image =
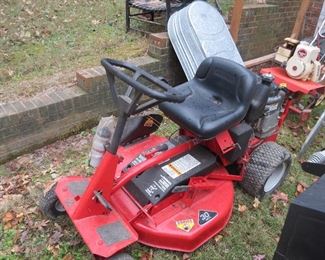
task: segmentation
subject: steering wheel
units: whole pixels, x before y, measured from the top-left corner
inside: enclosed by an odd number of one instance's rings
[[[110,87],[114,100],[117,101],[118,97],[115,85],[115,76],[136,90],[158,101],[166,101],[170,102],[179,103],[183,102],[189,94],[187,93],[181,93],[177,92],[174,88],[165,82],[160,79],[155,77],[142,69],[130,63],[107,58],[101,60],[101,63],[104,67],[106,71]],[[163,90],[161,91],[156,90],[145,85],[138,81],[139,78],[143,78],[152,83],[159,88]],[[129,71],[133,72],[133,77],[129,76],[125,71],[122,71],[123,68]]]

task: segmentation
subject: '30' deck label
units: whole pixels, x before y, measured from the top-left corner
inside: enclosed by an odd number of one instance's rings
[[[199,225],[203,225],[210,221],[218,215],[218,213],[217,212],[202,210],[201,211],[200,209],[198,218]]]

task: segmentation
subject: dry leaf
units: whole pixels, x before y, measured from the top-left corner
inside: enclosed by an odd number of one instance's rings
[[[253,206],[256,210],[259,206],[260,204],[260,202],[258,198],[254,198]]]
[[[60,239],[63,235],[61,232],[57,231],[55,231],[53,235],[50,237],[49,241],[49,245],[55,245],[59,243]]]
[[[100,24],[100,20],[93,20],[91,21],[93,25],[97,25]]]
[[[273,203],[277,203],[277,201],[283,201],[284,203],[288,203],[288,195],[282,192],[276,191],[276,193],[272,194],[272,201]]]
[[[298,196],[305,191],[305,187],[300,183],[298,183],[296,187],[295,197],[296,196],[297,197]]]
[[[23,248],[18,245],[14,245],[11,250],[12,253],[22,253],[23,252]]]
[[[20,219],[24,217],[24,213],[22,212],[17,214],[16,213],[16,218]]]
[[[266,259],[266,256],[265,255],[257,254],[259,255],[254,255],[253,258],[253,260],[262,260]]]
[[[149,253],[147,252],[142,252],[141,259],[142,260],[152,260],[153,258],[153,250],[151,249]]]
[[[3,223],[6,223],[4,224],[11,222],[13,220],[14,220],[15,217],[13,213],[9,211],[10,212],[5,213],[2,219]]]
[[[57,256],[59,252],[59,245],[54,246],[50,245],[47,247],[47,250],[51,252],[54,256]]]
[[[29,15],[33,15],[35,13],[27,8],[25,10]]]
[[[247,210],[247,206],[245,205],[243,205],[239,204],[238,207],[238,211],[242,213],[246,211]]]
[[[216,243],[220,242],[223,238],[223,236],[222,235],[218,235],[214,237],[214,239]]]
[[[75,259],[74,256],[69,253],[63,257],[62,260],[74,260]]]

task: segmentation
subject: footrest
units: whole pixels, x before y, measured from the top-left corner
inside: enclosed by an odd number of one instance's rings
[[[131,225],[120,216],[118,212],[113,209],[109,212],[103,208],[103,214],[99,215],[94,215],[79,219],[74,219],[73,214],[80,200],[80,198],[86,189],[90,180],[89,178],[79,177],[66,177],[59,180],[56,189],[57,196],[64,207],[67,213],[79,232],[84,241],[89,248],[92,254],[104,257],[108,257],[111,256],[117,252],[138,240],[138,235]]]
[[[117,252],[138,240],[138,235],[130,225],[130,224],[124,221],[118,213],[113,210],[107,215],[101,215],[93,216],[78,220],[73,221],[80,234],[92,253],[103,257],[107,257],[111,256]]]

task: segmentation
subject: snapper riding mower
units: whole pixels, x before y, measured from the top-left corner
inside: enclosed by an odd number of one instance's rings
[[[273,192],[283,181],[288,172],[291,162],[290,152],[275,142],[285,115],[282,111],[285,105],[286,93],[274,84],[272,76],[268,74],[259,76],[237,63],[220,57],[209,57],[204,60],[197,70],[194,78],[183,84],[173,87],[164,81],[129,63],[110,59],[103,59],[102,63],[107,73],[109,88],[119,113],[116,125],[112,130],[112,136],[105,145],[105,151],[92,177],[72,176],[62,177],[44,196],[41,201],[42,212],[52,218],[64,213],[68,215],[91,252],[96,256],[107,258],[117,253],[132,243],[137,242],[154,247],[191,253],[218,233],[226,226],[231,217],[234,200],[234,183],[238,182],[252,196],[261,198]],[[178,135],[167,138],[154,134],[163,120],[162,114],[148,114],[144,112],[157,105],[163,114],[179,126]],[[128,85],[124,94],[119,94],[115,80],[120,80]]]

